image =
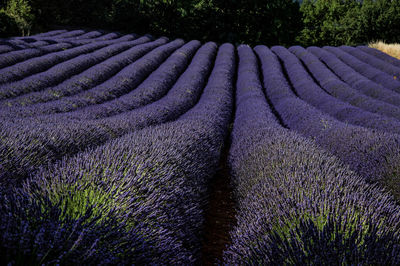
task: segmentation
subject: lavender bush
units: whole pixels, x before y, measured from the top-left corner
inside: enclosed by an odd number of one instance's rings
[[[194,54],[201,44],[197,41],[191,41],[176,51],[162,64],[153,72],[140,84],[133,90],[119,97],[101,104],[92,105],[72,112],[65,113],[54,115],[59,118],[68,119],[96,119],[115,115],[125,111],[132,110],[144,106],[161,98],[170,90],[182,73],[188,66]]]
[[[17,48],[16,48],[10,45],[6,44],[0,44],[0,54],[5,53],[6,53],[19,49]]]
[[[388,89],[392,90],[398,93],[400,92],[400,82],[396,81],[394,77],[362,61],[340,49],[336,47],[332,47],[326,46],[324,49],[332,53],[345,63],[353,68],[358,72],[364,76],[383,86]]]
[[[48,114],[72,111],[80,108],[104,102],[118,97],[132,91],[139,84],[153,71],[161,64],[163,60],[175,50],[183,45],[184,41],[179,39],[164,45],[160,46],[160,44],[164,44],[167,40],[161,39],[143,47],[135,47],[129,50],[131,55],[127,59],[127,55],[122,55],[126,60],[126,66],[118,71],[107,80],[95,86],[97,83],[94,75],[108,71],[109,69],[112,75],[112,68],[115,64],[119,65],[120,58],[101,64],[95,66],[94,73],[91,68],[79,75],[60,84],[56,87],[48,90],[40,94],[40,100],[48,98],[52,99],[55,93],[58,97],[52,101],[37,105],[30,106],[27,108],[19,108],[19,110],[10,110],[16,116],[24,117],[38,115]],[[100,75],[101,79],[106,78],[108,74]],[[137,59],[133,63],[130,59]],[[68,97],[62,97],[63,96],[72,95]]]
[[[374,263],[398,263],[400,259],[398,255],[399,250],[400,224],[399,208],[393,200],[379,189],[364,182],[337,159],[319,148],[314,141],[308,140],[282,127],[272,113],[263,93],[257,66],[257,60],[250,47],[238,46],[239,65],[236,95],[237,99],[235,120],[232,135],[232,144],[229,158],[238,206],[237,224],[231,233],[232,243],[224,253],[225,265],[304,264],[322,263],[333,264]],[[255,50],[263,54],[264,47],[256,47]],[[274,76],[277,81],[281,78]]]
[[[50,163],[66,155],[82,151],[86,148],[95,146],[134,130],[169,121],[175,119],[192,107],[198,100],[206,83],[212,67],[217,47],[215,43],[207,43],[198,50],[192,62],[188,68],[165,97],[144,107],[107,118],[82,122],[78,120],[72,121],[66,121],[58,119],[51,120],[53,116],[43,117],[37,117],[27,120],[5,121],[1,134],[2,140],[0,151],[0,170],[0,178],[3,183],[19,183],[19,178],[24,178],[37,170],[39,166]],[[17,137],[14,132],[20,132]],[[219,71],[218,67],[213,71]]]
[[[26,265],[39,264],[43,265],[60,264],[100,264],[104,265],[133,263],[142,264],[148,262],[150,257],[162,254],[163,250],[158,250],[156,244],[143,236],[143,232],[152,230],[149,228],[139,227],[127,229],[122,220],[116,218],[113,211],[104,211],[109,219],[103,219],[98,215],[94,215],[94,210],[104,209],[101,204],[89,205],[78,219],[65,214],[65,201],[70,195],[61,196],[58,200],[51,200],[42,195],[30,190],[30,194],[19,190],[7,195],[0,194],[0,249],[0,263],[7,265]]]
[[[102,57],[101,52],[108,49],[111,56],[113,52],[115,53],[113,49],[120,47],[122,53],[123,45],[125,44],[125,48],[129,43],[122,43],[116,39],[113,46],[113,41],[104,41],[92,44],[84,45],[68,49],[63,49],[63,51],[51,53],[38,57],[37,57],[21,62],[0,70],[2,77],[1,81],[2,83],[15,81],[23,78],[46,70],[60,63],[74,58],[80,55],[87,54],[91,52],[99,57],[99,61]],[[143,39],[136,40],[130,43],[137,44],[140,44],[145,41],[149,41],[149,39]],[[98,49],[99,51],[93,52]],[[107,48],[103,48],[107,46]]]
[[[391,64],[397,67],[400,67],[400,60],[389,55],[377,49],[371,48],[367,46],[358,46],[357,48],[365,52]]]
[[[46,225],[52,225],[45,233],[55,230],[61,239],[74,228],[85,232],[80,243],[70,253],[71,247],[64,241],[62,247],[45,245],[35,246],[38,254],[48,251],[52,256],[45,258],[41,256],[30,256],[31,261],[53,262],[49,259],[62,257],[57,262],[69,262],[74,260],[62,254],[79,256],[86,253],[105,258],[105,264],[120,262],[126,263],[189,264],[199,262],[201,257],[200,242],[203,219],[202,208],[205,203],[208,181],[214,174],[219,160],[221,147],[227,134],[232,111],[232,86],[235,62],[233,45],[225,44],[219,49],[214,69],[198,103],[183,116],[176,121],[134,132],[97,148],[63,160],[47,170],[43,169],[28,181],[21,190],[24,194],[36,198],[34,202],[47,212],[53,211],[52,220],[62,220],[73,221],[64,225],[64,232],[60,230],[45,218],[35,226],[42,228]],[[13,254],[8,255],[8,261],[17,259],[14,254],[28,250],[30,241],[37,236],[29,231],[23,246],[13,247]],[[105,232],[103,228],[110,230],[104,240],[106,245],[95,246],[92,242],[94,238]],[[113,238],[122,230],[125,237],[119,241]],[[88,221],[87,229],[86,224],[75,226],[74,221]],[[123,246],[115,257],[113,246]],[[11,221],[17,217],[26,223],[19,215],[8,215]],[[98,227],[92,228],[93,221],[99,221]],[[52,239],[49,235],[43,234],[42,239]],[[111,211],[115,218],[108,222]],[[13,214],[18,210],[7,210]],[[90,236],[85,238],[87,231]]]
[[[400,119],[400,108],[379,101],[360,93],[344,82],[323,64],[316,56],[299,46],[293,46],[288,49],[300,59],[311,74],[317,81],[321,88],[323,89],[331,95],[342,101],[347,102],[366,111]]]
[[[361,50],[354,47],[346,46],[340,46],[339,48],[344,51],[345,51],[350,54],[362,61],[374,67],[379,70],[384,72],[394,77],[399,77],[400,75],[400,67],[398,67],[385,61],[375,57]]]
[[[400,140],[398,135],[351,125],[339,121],[311,106],[297,97],[292,90],[282,71],[282,67],[276,55],[270,50],[263,46],[257,46],[255,50],[260,59],[262,68],[263,79],[263,83],[267,97],[271,102],[283,124],[289,128],[294,130],[304,136],[314,139],[316,143],[329,152],[339,158],[354,171],[365,180],[373,183],[377,182],[384,186],[399,200],[400,194],[400,184],[399,180],[400,172],[399,164],[400,160]]]
[[[36,92],[29,93],[9,100],[4,101],[4,106],[25,106],[43,102],[47,102],[56,100],[66,96],[74,95],[82,91],[90,89],[106,81],[114,76],[123,69],[141,57],[143,54],[142,50],[135,46],[109,58],[91,67],[79,74],[62,82],[55,86]],[[159,52],[163,55],[168,55],[168,52],[184,42],[181,40],[175,40],[175,41],[156,48],[147,55],[148,58],[155,53]],[[26,109],[20,109],[22,112],[21,116],[27,115],[30,111],[23,111]],[[165,43],[165,39],[160,39],[157,43]],[[155,61],[157,57],[153,56]],[[159,60],[163,60],[161,56]],[[74,99],[70,99],[70,102]]]
[[[93,65],[101,62],[109,57],[134,46],[137,45],[139,50],[144,54],[159,45],[166,42],[166,40],[162,38],[157,41],[147,43],[149,39],[145,37],[133,41],[123,42],[114,44],[94,52],[87,54],[83,54],[63,62],[52,67],[43,72],[32,75],[21,80],[6,84],[0,85],[0,99],[5,99],[15,97],[24,93],[40,90],[50,86],[53,86],[63,81],[72,75],[75,75],[87,69]],[[99,42],[94,44],[101,44]]]
[[[398,82],[386,72],[396,68],[395,62],[373,50],[360,47],[291,48],[258,46],[253,49],[245,45],[205,43],[135,35],[81,30],[60,30],[32,36],[0,39],[0,264],[9,265],[197,265],[204,262],[210,226],[215,223],[207,213],[216,202],[207,202],[224,192],[214,187],[229,170],[237,214],[220,264],[233,265],[383,264],[400,265],[400,120]],[[217,245],[223,241],[219,237],[212,242]],[[228,159],[220,155],[229,149]]]
[[[387,89],[381,85],[365,77],[346,64],[335,56],[334,54],[330,53],[323,49],[318,47],[308,47],[307,50],[311,52],[327,65],[333,72],[345,82],[353,88],[368,96],[390,104],[395,105],[400,107],[400,95],[392,90]]]
[[[39,48],[41,49],[35,48],[30,48],[15,50],[8,53],[2,54],[1,58],[0,59],[0,68],[3,68],[17,63],[22,61],[27,60],[33,57],[40,56],[47,53],[55,52],[72,47],[72,45],[67,43],[55,43],[57,44],[52,44]]]
[[[396,119],[390,117],[386,117],[360,109],[338,99],[327,93],[316,83],[314,81],[304,68],[298,58],[287,50],[286,48],[275,46],[270,49],[275,52],[283,62],[291,82],[297,94],[301,98],[322,111],[342,121],[361,126],[380,130],[385,132],[400,133],[400,122]],[[338,83],[331,86],[324,84],[328,86],[338,94],[339,92],[343,96],[349,92],[339,88]],[[366,99],[358,99],[359,101]]]

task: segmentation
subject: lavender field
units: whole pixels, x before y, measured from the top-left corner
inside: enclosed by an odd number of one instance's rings
[[[222,222],[229,224],[226,239],[214,239],[220,254],[213,257],[212,263],[228,265],[322,264],[335,265],[360,264],[400,265],[400,61],[370,47],[275,47],[206,43],[146,35],[107,33],[101,31],[57,30],[32,36],[0,39],[0,264],[19,265],[132,265],[200,265],[213,247],[205,248],[211,216],[205,213],[214,204],[210,184],[223,172],[227,173],[223,180],[232,190],[233,217]]]

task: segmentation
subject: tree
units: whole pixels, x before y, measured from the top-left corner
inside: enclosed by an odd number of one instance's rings
[[[303,18],[303,23],[304,27],[301,31],[297,38],[298,42],[305,46],[316,45],[332,45],[336,46],[344,44],[356,44],[359,31],[357,20],[359,17],[359,11],[361,4],[359,1],[351,0],[304,0],[300,8]]]
[[[0,38],[2,38],[17,35],[19,34],[19,30],[17,25],[13,18],[12,18],[9,16],[7,14],[4,9],[0,9]]]
[[[31,7],[28,1],[26,0],[9,0],[7,3],[5,11],[3,8],[1,12],[5,13],[8,17],[14,20],[16,25],[20,31],[20,32],[23,36],[31,34],[30,33],[30,32],[34,18],[34,17],[31,12]]]
[[[359,22],[359,26],[361,34],[365,37],[365,41],[370,42],[370,41],[383,40],[386,42],[400,42],[400,0],[393,0],[389,1],[385,0],[364,0],[361,9],[360,7]]]

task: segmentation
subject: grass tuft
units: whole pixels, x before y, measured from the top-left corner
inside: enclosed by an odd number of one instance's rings
[[[396,43],[392,44],[388,44],[382,41],[376,41],[378,42],[369,43],[369,47],[377,49],[387,54],[400,60],[400,44]]]

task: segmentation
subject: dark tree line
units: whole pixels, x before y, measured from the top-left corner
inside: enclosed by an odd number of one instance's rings
[[[301,30],[301,17],[298,3],[291,0],[274,0],[270,1],[260,0],[233,0],[229,1],[219,0],[152,0],[148,1],[132,0],[75,0],[63,1],[56,5],[49,0],[32,0],[33,9],[37,12],[35,16],[39,25],[58,24],[81,27],[83,26],[128,32],[134,32],[140,34],[150,33],[154,35],[165,35],[169,37],[180,37],[186,39],[198,39],[202,41],[212,40],[219,42],[248,43],[252,44],[261,43],[274,43],[289,44],[294,42],[296,34]]]
[[[322,45],[357,44],[375,40],[384,40],[388,42],[400,42],[400,0],[306,0],[302,1],[290,0],[152,0],[66,0],[62,1],[44,0],[7,0],[0,4],[0,35],[4,37],[48,30],[56,25],[80,28],[89,28],[143,34],[149,33],[156,36],[164,35],[172,38],[176,37],[206,41],[256,44],[277,45]]]
[[[300,8],[303,18],[303,28],[297,38],[297,42],[305,46],[314,45],[352,45],[370,42],[370,41],[383,40],[390,43],[396,42],[400,42],[400,0],[304,0]]]

